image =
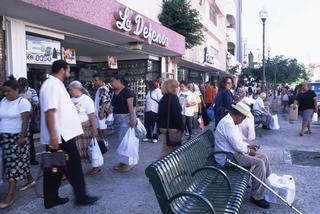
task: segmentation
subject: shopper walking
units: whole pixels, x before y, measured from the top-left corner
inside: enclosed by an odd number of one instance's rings
[[[180,82],[180,91],[178,94],[180,104],[182,108],[182,120],[186,130],[186,136],[189,136],[188,140],[192,138],[193,130],[192,131],[194,112],[194,108],[197,104],[198,105],[196,98],[192,92],[187,88],[187,84],[185,81],[181,81],[183,82]]]
[[[232,110],[233,96],[231,90],[233,86],[233,79],[230,77],[226,77],[221,80],[219,90],[215,99],[215,108],[214,106],[215,114],[215,122],[216,128],[221,119],[231,110]]]
[[[90,163],[90,160],[88,150],[89,145],[92,139],[97,137],[98,133],[96,127],[94,115],[95,109],[93,100],[88,96],[88,92],[82,85],[80,81],[74,81],[69,84],[69,91],[72,97],[72,101],[76,108],[82,124],[83,131],[84,133],[76,138],[76,144],[82,161],[86,163]],[[88,174],[93,175],[99,173],[101,170],[101,166],[97,167],[93,167]]]
[[[207,84],[207,86],[205,90],[205,95],[204,97],[207,109],[213,104],[217,93],[217,90],[214,84],[213,84],[209,81]]]
[[[302,136],[305,134],[310,134],[312,133],[311,128],[311,122],[313,114],[314,113],[318,113],[318,103],[317,96],[315,92],[309,89],[308,84],[309,83],[303,83],[299,94],[297,96],[293,107],[294,111],[298,105],[299,112],[301,112],[302,117],[303,121],[302,122],[302,126],[300,132],[300,136]],[[306,132],[304,131],[307,130]]]
[[[196,89],[194,83],[189,83],[188,86],[188,90],[191,91],[196,99],[196,103],[197,103],[194,107],[193,127],[195,130],[199,128],[198,118],[201,118],[202,120],[202,100],[201,100],[199,88],[198,87],[196,91]]]
[[[52,66],[52,74],[43,84],[40,90],[41,120],[41,133],[40,139],[41,143],[47,145],[47,149],[50,151],[56,151],[61,148],[68,156],[68,159],[66,165],[66,176],[73,188],[77,204],[80,205],[91,205],[99,199],[96,197],[87,196],[81,163],[81,159],[75,143],[75,138],[83,133],[81,123],[76,109],[63,83],[66,78],[70,77],[70,67],[64,60],[56,60]],[[45,171],[43,176],[44,194],[44,205],[46,209],[59,205],[67,203],[69,198],[59,198],[59,189],[63,173],[51,173]]]
[[[125,87],[126,82],[124,78],[118,75],[114,75],[111,80],[111,84],[114,91],[111,102],[113,110],[114,120],[114,127],[117,133],[117,139],[119,146],[122,140],[129,128],[133,128],[135,126],[136,118],[134,110],[134,95],[132,91],[127,87]],[[113,169],[125,172],[129,171],[134,167],[121,162],[115,165]]]
[[[142,140],[145,142],[153,141],[152,142],[157,144],[158,138],[157,121],[158,117],[158,113],[159,103],[163,95],[160,89],[160,84],[156,81],[151,83],[149,87],[149,90],[146,95],[146,100],[145,121],[145,127],[147,131],[147,135],[145,139]]]
[[[29,139],[27,135],[28,133],[29,120],[31,108],[30,102],[26,99],[19,96],[19,85],[15,78],[12,76],[4,83],[3,88],[5,97],[0,101],[0,145],[3,150],[5,167],[5,175],[9,182],[9,186],[8,191],[4,199],[0,204],[1,209],[10,207],[14,202],[14,196],[16,189],[17,181],[27,179],[27,183],[20,188],[21,192],[35,186],[35,182],[30,172],[29,163],[30,165]]]
[[[172,151],[176,148],[167,144],[167,128],[172,129],[178,131],[183,132],[185,128],[185,125],[182,120],[182,108],[180,104],[179,99],[177,95],[179,88],[179,82],[173,79],[169,79],[163,82],[161,90],[162,90],[163,96],[159,103],[159,110],[158,127],[161,134],[159,139],[162,144],[162,146],[159,157],[160,159]]]
[[[22,77],[18,79],[19,89],[19,94],[20,96],[29,100],[32,106],[32,110],[30,113],[30,118],[29,129],[29,133],[28,138],[29,136],[30,150],[30,164],[33,165],[37,165],[39,164],[37,160],[36,159],[36,155],[34,141],[34,133],[40,130],[36,130],[36,126],[40,123],[40,121],[36,121],[40,119],[39,114],[40,114],[39,103],[39,99],[36,90],[30,87],[29,86],[28,80]]]

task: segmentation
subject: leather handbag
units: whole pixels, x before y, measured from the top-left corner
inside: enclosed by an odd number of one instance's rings
[[[42,154],[42,162],[43,170],[46,172],[51,174],[60,173],[64,172],[66,167],[66,162],[68,158],[68,156],[61,150],[59,150],[55,152],[46,152]]]
[[[183,132],[181,130],[175,129],[170,129],[169,127],[170,119],[171,101],[171,96],[169,96],[168,107],[168,112],[167,125],[166,138],[166,142],[167,146],[170,146],[175,147],[180,146],[182,142]]]

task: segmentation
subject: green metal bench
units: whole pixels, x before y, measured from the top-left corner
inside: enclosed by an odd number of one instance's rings
[[[152,185],[161,209],[163,213],[190,213],[194,214],[199,213],[239,213],[250,177],[250,175],[237,169],[225,168],[218,167],[213,157],[214,151],[214,136],[211,130],[207,130],[206,132],[194,139],[185,143],[185,144],[170,154],[148,166],[146,170],[146,175]]]

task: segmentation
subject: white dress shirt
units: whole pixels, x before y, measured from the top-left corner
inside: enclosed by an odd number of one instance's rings
[[[82,126],[76,108],[72,102],[68,93],[62,81],[57,78],[53,76],[49,76],[49,78],[45,81],[41,87],[40,92],[41,119],[41,125],[40,142],[43,144],[49,144],[50,140],[49,132],[46,124],[45,115],[46,112],[51,109],[55,109],[55,127],[57,132],[56,134],[61,144],[61,136],[66,142],[73,138],[82,134],[83,134]]]
[[[241,133],[240,129],[238,125],[235,125],[234,121],[230,114],[228,114],[219,122],[215,132],[215,151],[222,151],[229,152],[234,154],[235,153],[248,154],[248,147],[247,147],[249,144],[243,141],[243,137]],[[226,157],[226,155],[222,154],[216,154],[215,157],[216,161],[222,166],[224,166]]]
[[[163,96],[161,90],[158,88],[154,89],[156,90],[150,91],[148,92],[146,96],[146,112],[150,112],[151,111],[155,113],[158,113],[159,104],[160,100],[162,97]]]

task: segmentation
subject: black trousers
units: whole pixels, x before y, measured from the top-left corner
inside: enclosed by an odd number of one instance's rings
[[[145,136],[149,139],[158,139],[158,130],[154,130],[156,126],[158,118],[158,114],[151,111],[147,112],[145,112],[145,125],[144,123],[147,132],[147,136]]]
[[[29,131],[29,135],[30,151],[30,162],[35,162],[36,160],[36,154],[34,142],[34,133],[31,127]]]
[[[189,134],[192,135],[193,131],[192,129],[193,121],[193,116],[189,117],[189,116],[182,115],[182,119],[186,132],[187,130]]]
[[[86,192],[84,177],[82,169],[80,156],[75,143],[75,139],[72,139],[65,143],[64,139],[60,145],[60,149],[64,151],[68,156],[68,158],[65,172],[51,173],[44,171],[43,179],[44,204],[50,204],[56,202],[59,197],[59,189],[63,175],[65,174],[69,182],[73,188],[74,192],[77,202],[85,201],[87,197]]]

